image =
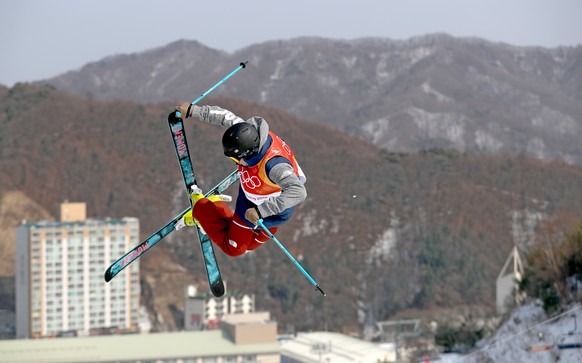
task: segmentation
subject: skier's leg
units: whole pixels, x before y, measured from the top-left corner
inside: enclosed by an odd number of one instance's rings
[[[221,201],[213,202],[206,198],[202,198],[194,205],[193,216],[200,224],[211,240],[229,256],[238,256],[244,254],[250,241],[253,237],[253,231],[249,228],[244,226],[238,217],[234,216],[232,211],[226,203]]]
[[[261,230],[254,230],[253,238],[248,247],[247,250],[253,250],[261,246],[270,240],[270,237],[265,231]],[[278,228],[277,227],[273,227],[269,229],[274,235],[276,233]]]
[[[224,202],[219,201],[213,202],[206,198],[202,198],[195,204],[192,213],[192,217],[198,221],[211,240],[222,240],[226,235],[230,221],[232,218],[233,213],[229,206]]]
[[[223,242],[225,247],[221,247],[229,256],[238,256],[244,254],[253,240],[256,232],[244,222],[235,214],[232,219],[228,232],[227,240]]]

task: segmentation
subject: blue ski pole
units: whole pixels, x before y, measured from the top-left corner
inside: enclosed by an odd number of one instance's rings
[[[200,96],[195,100],[191,102],[191,105],[194,105],[205,97],[210,93],[216,88],[240,70],[246,67],[247,63],[249,63],[249,61],[245,61],[247,62],[241,62],[239,66],[229,74],[209,89]],[[181,113],[177,110],[175,114],[179,119],[181,117]]]
[[[273,239],[288,257],[296,266],[307,278],[315,288],[325,296],[326,294],[320,287],[317,283],[301,265],[296,260],[290,253],[281,243],[270,231],[264,224],[262,219],[258,219],[258,225],[268,234],[271,239]]]

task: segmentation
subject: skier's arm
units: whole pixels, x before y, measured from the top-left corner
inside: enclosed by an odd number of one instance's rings
[[[267,140],[269,129],[267,122],[261,117],[255,116],[245,121],[241,118],[230,111],[216,106],[200,106],[192,105],[188,102],[184,102],[180,106],[176,106],[176,111],[178,111],[187,118],[190,117],[195,117],[211,124],[220,126],[227,128],[237,123],[243,122],[247,122],[256,127],[260,135],[260,148],[264,145]]]
[[[191,115],[201,120],[209,123],[215,125],[221,126],[227,128],[237,123],[244,122],[244,120],[236,115],[232,112],[228,110],[221,108],[217,106],[193,106],[192,108]]]
[[[192,105],[188,102],[185,102],[175,108],[179,112],[186,117],[184,118],[195,117],[211,124],[221,126],[227,128],[239,122],[244,122],[244,120],[228,110],[215,106],[202,106]]]
[[[272,168],[268,176],[271,180],[282,188],[282,193],[278,197],[270,199],[258,206],[258,211],[263,218],[280,213],[287,209],[295,206],[304,201],[307,195],[306,188],[295,173],[292,166],[287,163],[279,163]]]

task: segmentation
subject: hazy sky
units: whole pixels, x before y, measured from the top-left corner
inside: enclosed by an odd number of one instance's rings
[[[351,39],[370,36],[403,39],[431,33],[442,32],[455,36],[475,36],[495,42],[499,41],[521,46],[574,46],[582,44],[582,0],[294,0],[199,1],[189,0],[0,0],[0,83],[11,87],[14,83],[45,79],[115,54],[137,52],[162,46],[180,39],[196,40],[209,47],[231,52],[252,44],[270,40],[287,39],[302,36],[317,36],[338,39]]]

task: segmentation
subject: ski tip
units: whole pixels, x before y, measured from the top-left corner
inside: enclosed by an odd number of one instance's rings
[[[224,284],[221,282],[217,282],[219,283],[215,283],[210,286],[210,289],[212,293],[215,297],[221,297],[225,295],[226,291]]]
[[[182,121],[182,116],[180,112],[178,111],[172,111],[168,116],[168,122],[171,124],[179,122],[177,121]]]
[[[104,275],[104,278],[105,282],[109,282],[112,278],[111,274],[109,270],[107,270]]]

